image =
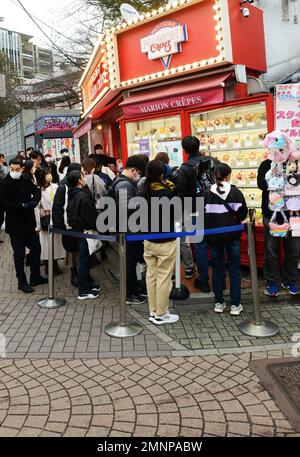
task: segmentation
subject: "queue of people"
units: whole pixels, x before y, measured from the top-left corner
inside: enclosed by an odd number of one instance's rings
[[[116,160],[105,155],[101,145],[96,145],[93,153],[80,164],[71,162],[64,150],[58,168],[51,156],[32,150],[18,156],[5,165],[3,154],[0,154],[0,228],[5,217],[5,230],[10,237],[19,289],[25,293],[31,293],[35,287],[48,281],[40,273],[40,261],[48,261],[48,226],[53,224],[54,228],[66,231],[64,235],[54,234],[54,275],[60,275],[58,260],[65,259],[71,273],[71,284],[78,288],[78,300],[96,299],[101,291],[101,285],[95,282],[91,275],[91,252],[89,243],[84,236],[69,237],[67,231],[83,233],[97,230],[97,218],[103,208],[102,199],[107,196],[113,198],[117,209],[115,226],[109,228],[114,232],[128,231],[128,227],[122,228],[123,220],[119,220],[118,215],[126,213],[128,219],[134,211],[133,199],[139,196],[144,198],[149,207],[148,222],[153,218],[152,208],[154,199],[165,197],[169,201],[176,195],[183,203],[187,197],[192,200],[191,217],[197,217],[197,197],[204,197],[204,228],[219,228],[238,225],[246,219],[248,211],[242,192],[230,183],[231,167],[201,153],[198,137],[188,136],[182,139],[182,146],[189,159],[179,167],[170,167],[168,154],[160,151],[151,162],[147,155],[139,154],[129,157],[123,169]],[[169,312],[169,299],[175,265],[176,251],[176,239],[168,236],[160,215],[156,229],[156,236],[146,240],[126,241],[126,303],[132,305],[145,304],[148,299],[150,321],[156,325],[175,323],[180,317]],[[215,298],[215,313],[223,313],[226,308],[223,292],[226,287],[226,265],[228,269],[230,284],[230,314],[237,317],[243,310],[241,299],[241,270],[240,247],[241,230],[206,236],[191,246],[185,238],[181,238],[181,253],[186,278],[190,279],[196,275],[194,286],[204,293],[210,293],[209,266],[209,257],[212,265],[212,287]],[[268,230],[268,187],[264,177],[271,164],[263,162],[258,173],[258,187],[263,190],[263,212],[265,219],[265,277],[268,283],[265,293],[271,297],[277,296],[281,279],[279,260],[280,241],[271,236]],[[300,293],[296,284],[299,253],[298,239],[289,235],[284,241],[285,259],[283,270],[282,286],[294,295]],[[140,262],[147,264],[146,287],[142,286],[137,277],[137,266]],[[169,232],[175,232],[176,215],[170,205],[169,222]],[[26,277],[24,265],[26,251],[30,268],[30,279]],[[183,213],[179,220],[183,228]]]

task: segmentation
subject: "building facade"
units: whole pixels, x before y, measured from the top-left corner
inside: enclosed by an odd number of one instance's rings
[[[53,54],[51,49],[46,49],[35,46],[32,42],[33,36],[1,28],[0,29],[0,48],[6,55],[12,63],[15,68],[17,77],[28,79],[33,79],[43,75],[53,75]]]

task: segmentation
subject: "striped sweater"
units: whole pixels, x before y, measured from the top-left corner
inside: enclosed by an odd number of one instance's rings
[[[248,209],[242,192],[233,185],[227,185],[226,193],[223,197],[216,192],[216,187],[215,185],[204,193],[205,209],[205,229],[233,226],[233,225],[237,225],[247,217]],[[211,235],[207,235],[206,238],[209,244],[214,245],[223,245],[229,242],[239,239],[241,235],[241,231],[235,231],[222,234]],[[229,211],[222,201],[224,201],[232,208],[233,212]]]

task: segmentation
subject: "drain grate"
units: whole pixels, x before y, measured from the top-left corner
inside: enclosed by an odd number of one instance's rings
[[[277,382],[282,388],[285,393],[300,416],[300,361],[296,361],[294,362],[270,365],[268,368],[271,373]]]
[[[286,417],[296,432],[300,432],[300,359],[289,359],[266,359],[257,361],[253,361],[250,365],[252,370],[256,373],[259,378],[261,383],[273,398],[279,408]]]

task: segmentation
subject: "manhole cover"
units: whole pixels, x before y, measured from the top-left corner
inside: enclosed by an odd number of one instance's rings
[[[273,365],[269,365],[269,369],[272,374],[276,380],[278,384],[280,384],[285,393],[288,397],[297,411],[300,416],[300,361],[293,362]]]
[[[270,394],[283,414],[285,415],[295,431],[300,432],[300,363],[299,359],[292,358],[294,359],[266,359],[252,362],[250,366],[260,379],[261,383]]]

